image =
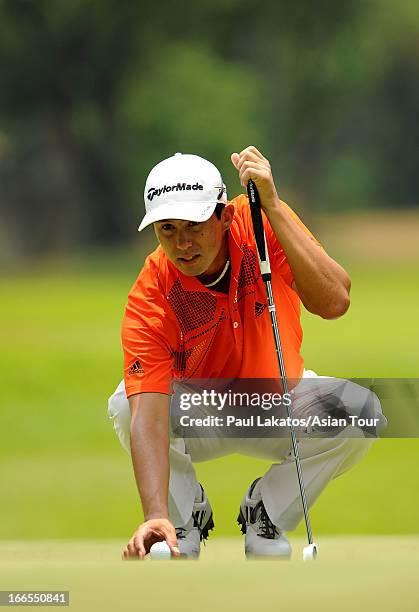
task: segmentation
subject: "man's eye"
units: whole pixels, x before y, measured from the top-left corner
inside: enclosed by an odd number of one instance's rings
[[[170,224],[165,224],[161,226],[160,229],[164,231],[171,231],[173,228],[174,227]]]
[[[192,221],[188,223],[189,227],[197,227],[201,224],[198,222],[194,222]]]

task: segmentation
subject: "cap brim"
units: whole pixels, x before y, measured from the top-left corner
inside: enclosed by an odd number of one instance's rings
[[[139,232],[154,222],[166,219],[177,219],[198,222],[203,222],[209,219],[213,213],[218,202],[195,202],[186,204],[181,202],[169,202],[145,214],[138,228]]]

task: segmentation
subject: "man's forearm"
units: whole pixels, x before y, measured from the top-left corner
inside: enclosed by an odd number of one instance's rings
[[[131,427],[131,454],[135,476],[142,504],[145,520],[156,518],[168,518],[168,489],[170,469],[169,464],[169,439],[167,423],[155,423],[145,422],[141,415],[137,414],[132,418]]]
[[[349,307],[350,280],[345,270],[308,236],[293,218],[283,203],[278,199],[275,205],[265,210],[267,216],[274,233],[283,248],[294,277],[295,286],[305,306],[308,310],[325,318],[335,318],[341,316]]]

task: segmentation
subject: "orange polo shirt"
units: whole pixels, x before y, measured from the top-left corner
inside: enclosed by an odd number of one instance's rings
[[[143,392],[157,392],[169,394],[172,379],[187,380],[193,378],[276,378],[280,376],[267,301],[265,286],[260,274],[249,203],[244,194],[231,201],[236,210],[228,235],[231,271],[229,294],[225,294],[204,286],[197,278],[184,275],[168,260],[160,246],[146,258],[145,264],[129,294],[122,327],[122,341],[124,353],[124,377],[127,396]],[[265,215],[263,217],[272,273],[272,282],[287,378],[300,378],[305,367],[300,351],[302,336],[300,321],[300,298],[291,287],[293,276],[283,250],[276,238]],[[293,211],[288,207],[289,212],[307,234],[312,235]]]

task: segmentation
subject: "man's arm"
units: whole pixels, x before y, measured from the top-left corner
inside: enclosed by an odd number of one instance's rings
[[[169,457],[169,398],[166,394],[154,393],[142,393],[133,395],[129,399],[131,414],[131,453],[134,472],[142,503],[145,521],[135,532],[123,552],[123,559],[138,558],[144,558],[153,543],[164,539],[169,545],[174,556],[179,556],[175,529],[169,519],[168,509]]]
[[[349,295],[351,283],[346,271],[336,262],[317,244],[310,238],[293,218],[278,196],[273,179],[269,162],[255,147],[248,147],[239,154],[232,154],[232,161],[238,171],[242,185],[246,186],[249,179],[254,181],[258,189],[262,206],[278,241],[282,246],[294,277],[293,287],[297,292],[307,310],[326,319],[336,318],[344,314],[349,307],[350,301]]]
[[[336,262],[317,244],[303,230],[293,219],[282,202],[278,199],[275,205],[265,211],[276,237],[281,244],[283,248],[294,277],[293,287],[297,292],[307,310],[326,319],[332,319],[341,316],[348,310],[350,303],[349,293],[351,284],[349,277],[343,268]]]

